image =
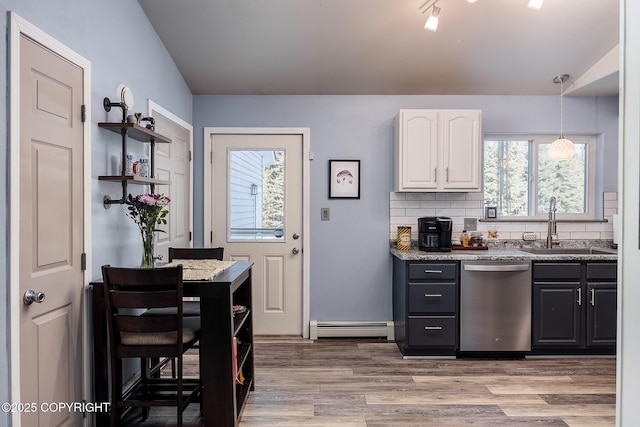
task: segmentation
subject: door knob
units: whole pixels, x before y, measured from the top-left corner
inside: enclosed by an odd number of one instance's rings
[[[301,251],[299,249],[294,247],[292,250],[292,252],[295,256],[296,255]]]
[[[26,305],[30,305],[35,302],[36,303],[42,303],[45,299],[45,294],[41,292],[36,292],[32,290],[27,290],[24,294],[23,299],[23,303]]]

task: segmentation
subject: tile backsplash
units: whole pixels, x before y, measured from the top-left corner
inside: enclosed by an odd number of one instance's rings
[[[484,219],[483,193],[410,193],[390,192],[390,240],[397,239],[397,226],[411,226],[412,240],[417,240],[417,218],[425,216],[447,216],[452,218],[453,224],[452,238],[454,242],[463,230],[464,218]],[[559,240],[613,240],[613,215],[617,213],[618,200],[616,192],[605,192],[603,205],[605,222],[581,221],[559,222],[557,226]],[[481,231],[486,239],[488,229],[498,229],[498,240],[522,240],[523,233],[535,233],[537,239],[546,239],[547,233],[547,221],[517,221],[509,222],[501,221],[479,221],[477,225],[477,231]]]

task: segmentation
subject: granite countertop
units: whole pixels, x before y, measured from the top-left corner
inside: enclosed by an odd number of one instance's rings
[[[544,261],[590,260],[609,261],[617,261],[617,250],[598,248],[602,251],[606,251],[608,253],[586,254],[569,254],[565,253],[535,254],[530,253],[517,249],[504,249],[472,250],[454,250],[450,252],[429,252],[421,251],[414,247],[408,251],[400,251],[394,247],[390,247],[390,253],[398,259],[406,261],[440,261],[453,260],[470,261],[477,260],[500,261],[521,260]]]

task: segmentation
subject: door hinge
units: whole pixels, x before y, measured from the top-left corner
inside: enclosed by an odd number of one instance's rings
[[[86,253],[82,253],[81,256],[81,269],[82,271],[86,271]]]
[[[86,105],[82,104],[84,105],[81,105],[81,121],[82,123],[86,122]]]

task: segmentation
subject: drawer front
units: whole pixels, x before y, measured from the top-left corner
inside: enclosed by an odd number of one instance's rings
[[[543,263],[535,262],[533,265],[533,280],[562,280],[579,281],[581,276],[581,263]]]
[[[420,280],[435,280],[439,281],[446,280],[456,280],[457,264],[455,263],[411,263],[409,266],[409,279]]]
[[[586,280],[611,280],[613,281],[617,279],[617,263],[587,263],[587,267]]]
[[[446,347],[455,348],[456,344],[456,320],[455,316],[410,316],[408,320],[408,344],[412,347]]]
[[[455,283],[447,284],[411,284],[410,282],[409,287],[408,304],[410,313],[456,313],[456,287]]]

